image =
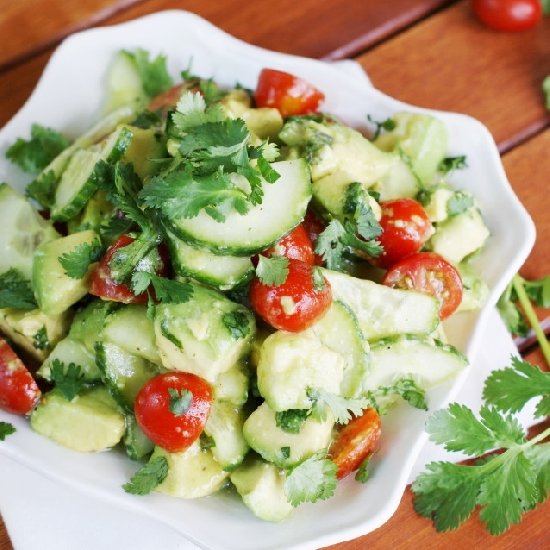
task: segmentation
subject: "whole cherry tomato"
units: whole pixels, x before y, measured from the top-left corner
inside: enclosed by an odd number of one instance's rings
[[[312,243],[303,225],[298,225],[295,229],[283,237],[274,245],[262,253],[266,257],[277,256],[284,256],[290,259],[299,260],[309,264],[313,265],[314,261],[314,255]]]
[[[530,29],[536,26],[541,19],[542,15],[542,7],[541,0],[473,0],[472,4],[474,12],[479,19],[488,26],[495,29],[505,31],[521,31]]]
[[[179,452],[185,450],[200,436],[210,413],[212,398],[212,391],[210,385],[202,378],[194,374],[186,372],[168,372],[157,375],[146,383],[137,394],[134,406],[134,410],[137,422],[147,436],[157,445],[171,452]]]
[[[336,438],[329,451],[329,456],[337,466],[337,478],[342,479],[358,468],[364,460],[376,450],[381,434],[381,423],[380,418],[375,409],[370,408],[363,411],[362,415],[354,418],[346,425],[341,429]]]
[[[326,225],[317,215],[313,210],[309,208],[302,223],[312,243],[313,248],[314,250],[319,236],[326,227]],[[325,265],[322,257],[314,252],[314,264],[320,266]]]
[[[386,274],[382,282],[388,286],[406,289],[411,289],[426,293],[436,297],[440,303],[439,315],[441,319],[447,318],[457,309],[461,302],[463,289],[461,277],[456,269],[440,255],[432,252],[421,252],[411,256],[395,264]]]
[[[382,254],[372,262],[383,268],[388,268],[398,261],[419,251],[432,234],[432,225],[426,212],[420,203],[412,199],[404,198],[381,203],[382,215],[380,222],[383,231],[379,238],[384,250]]]
[[[327,311],[332,301],[332,291],[329,283],[315,267],[298,260],[288,260],[288,274],[285,282],[276,286],[271,286],[264,284],[256,277],[252,282],[250,288],[250,298],[252,306],[258,315],[275,328],[295,332],[302,331],[310,326]]]
[[[277,108],[283,117],[312,113],[317,112],[320,104],[324,99],[324,94],[306,81],[291,74],[282,71],[271,69],[263,69],[260,73],[255,93],[255,101],[257,107],[270,107]]]
[[[12,413],[23,415],[29,414],[38,402],[41,394],[36,382],[29,371],[4,338],[0,338],[0,408]]]

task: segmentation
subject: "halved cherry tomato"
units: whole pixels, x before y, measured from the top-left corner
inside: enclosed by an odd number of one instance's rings
[[[447,318],[457,309],[461,302],[463,287],[461,278],[457,270],[441,256],[432,252],[421,252],[408,257],[394,265],[386,274],[382,282],[388,286],[406,289],[411,289],[426,293],[436,297],[440,303],[439,315],[441,319]]]
[[[314,277],[314,266],[298,260],[289,260],[288,268],[288,276],[283,284],[276,286],[269,286],[262,283],[256,277],[252,282],[250,288],[250,298],[252,306],[258,315],[275,328],[295,332],[302,331],[310,326],[327,311],[332,301],[332,291],[329,283],[323,276],[319,274],[321,284],[315,284]]]
[[[313,210],[308,209],[306,213],[305,217],[302,223],[312,243],[313,249],[315,250],[316,243],[319,236],[324,230],[326,228],[326,224],[317,216]],[[320,266],[325,265],[322,257],[314,252],[314,264]]]
[[[119,249],[131,244],[135,239],[127,235],[121,235],[107,250],[92,275],[92,280],[89,293],[103,299],[127,304],[132,303],[146,303],[148,299],[146,292],[136,296],[132,291],[129,286],[123,283],[118,283],[112,278],[109,264],[115,252]]]
[[[183,82],[173,86],[164,92],[152,99],[148,106],[148,110],[153,112],[159,110],[164,110],[172,108],[177,104],[182,94],[184,87],[187,85]]]
[[[541,0],[473,0],[472,4],[474,12],[479,19],[488,26],[497,30],[508,31],[521,31],[530,29],[536,26],[542,17],[542,7]]]
[[[317,112],[320,104],[324,99],[324,94],[309,83],[303,79],[282,71],[271,69],[263,69],[260,73],[255,93],[255,101],[257,107],[270,107],[277,108],[283,117],[312,113]]]
[[[381,434],[381,423],[380,418],[375,409],[370,408],[363,411],[362,415],[353,419],[341,429],[336,438],[329,451],[329,456],[337,466],[337,478],[341,479],[358,469],[363,461],[376,450]]]
[[[314,255],[312,243],[303,225],[298,225],[296,228],[286,235],[277,243],[262,253],[266,257],[277,256],[284,256],[290,259],[300,260],[311,265],[314,265]]]
[[[0,408],[12,413],[23,415],[29,414],[38,402],[40,398],[41,393],[34,378],[18,356],[16,354],[6,340],[0,337]]]
[[[382,215],[380,222],[383,231],[379,238],[384,250],[380,256],[372,261],[376,265],[387,269],[398,261],[419,251],[432,234],[432,225],[426,212],[420,203],[412,199],[405,198],[388,201],[381,203]]]
[[[212,391],[210,385],[202,378],[194,374],[186,372],[168,372],[157,375],[146,383],[137,394],[134,406],[134,410],[137,422],[147,436],[157,445],[171,452],[179,452],[185,450],[200,436],[210,413],[212,398]],[[191,392],[190,399],[187,407],[179,410],[176,401],[186,396],[186,392]]]

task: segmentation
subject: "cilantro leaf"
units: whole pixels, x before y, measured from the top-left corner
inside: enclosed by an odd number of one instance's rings
[[[179,133],[176,135],[183,135],[191,129],[208,122],[221,122],[225,117],[223,110],[219,105],[213,106],[207,108],[206,99],[199,93],[195,93],[188,91],[183,93],[176,107],[176,111],[172,115],[172,121],[176,129]]]
[[[370,114],[366,116],[370,123],[375,124],[375,133],[374,131],[373,139],[377,138],[383,130],[387,131],[391,131],[395,129],[396,125],[395,121],[391,118],[388,118],[382,121],[377,121],[372,118]]]
[[[44,325],[33,335],[33,345],[36,349],[40,350],[44,350],[49,348],[50,344],[47,331]]]
[[[468,193],[460,191],[455,191],[448,201],[446,205],[447,214],[451,217],[458,215],[466,211],[473,206],[474,202],[473,196]]]
[[[288,433],[296,434],[299,433],[310,412],[308,409],[290,409],[283,411],[279,411],[275,413],[276,426]]]
[[[467,166],[466,156],[462,155],[463,156],[449,157],[444,158],[439,164],[438,167],[438,171],[442,173],[446,174],[452,171],[466,168]]]
[[[316,388],[307,388],[307,397],[313,402],[311,415],[322,421],[326,419],[326,415],[327,409],[331,411],[337,423],[342,424],[347,424],[352,418],[352,414],[355,416],[361,416],[364,410],[370,406],[368,399],[362,398],[347,398]]]
[[[173,84],[173,81],[167,70],[166,61],[166,56],[160,54],[152,59],[150,53],[143,49],[139,48],[133,52],[129,51],[123,52],[132,63],[138,73],[141,80],[144,92],[151,98],[156,96],[170,88]]]
[[[0,308],[10,308],[30,310],[38,307],[36,301],[30,282],[24,276],[21,272],[14,268],[12,268],[0,275]]]
[[[19,138],[6,150],[6,157],[12,162],[17,165],[26,172],[36,173],[43,169],[69,145],[69,140],[64,136],[55,130],[35,123],[31,127],[31,136],[29,140]]]
[[[337,467],[333,461],[327,458],[315,455],[307,459],[291,470],[286,479],[284,485],[285,493],[290,503],[295,507],[304,502],[314,502],[331,497],[335,492],[337,481],[336,475]]]
[[[314,290],[318,291],[322,291],[326,286],[326,280],[323,274],[321,269],[316,265],[313,269],[312,274],[313,286]]]
[[[524,287],[529,299],[537,305],[544,308],[550,308],[550,274],[540,279],[534,280],[523,280]]]
[[[542,397],[542,400],[538,403],[535,414],[540,417],[550,414],[550,373],[542,371],[538,368],[516,357],[512,357],[512,367],[495,371],[486,379],[483,394],[483,398],[503,411],[516,412],[520,410],[533,398]]]
[[[269,258],[259,254],[258,259],[258,263],[256,267],[256,275],[262,284],[269,286],[278,286],[284,284],[287,278],[289,270],[289,259],[283,256],[277,256]]]
[[[179,304],[184,303],[190,300],[193,294],[193,288],[191,284],[177,281],[154,275],[150,275],[152,284],[158,301],[162,303],[170,303]]]
[[[104,250],[98,239],[92,243],[83,243],[74,248],[72,251],[62,254],[58,259],[66,274],[68,276],[75,279],[82,279],[86,274],[90,265],[100,259]]]
[[[366,483],[370,478],[370,473],[368,468],[371,456],[370,454],[361,464],[357,470],[355,476],[356,480],[362,483]]]
[[[56,188],[57,188],[58,179],[52,170],[49,170],[41,174],[26,187],[26,196],[35,200],[45,208],[49,208],[54,204]]]
[[[50,369],[50,378],[56,387],[69,402],[79,393],[86,383],[82,367],[73,363],[66,365],[58,359],[54,359],[51,364]]]
[[[226,313],[222,318],[222,321],[224,325],[229,331],[232,337],[237,340],[243,338],[244,338],[250,334],[250,330],[249,318],[243,311],[234,310]]]
[[[181,416],[187,412],[192,403],[193,395],[191,391],[186,389],[177,390],[173,388],[169,388],[168,391],[170,397],[169,406],[169,410],[176,416]]]
[[[122,486],[125,492],[136,495],[145,495],[151,492],[160,484],[165,480],[168,475],[169,468],[167,459],[163,456],[157,456],[143,466],[131,477],[130,481]]]
[[[203,431],[200,435],[199,440],[200,447],[203,451],[211,448],[216,447],[216,443],[212,437],[208,435]]]
[[[343,266],[343,255],[346,250],[343,239],[346,234],[346,230],[339,220],[333,219],[319,235],[315,247],[315,252],[322,257],[328,269],[333,270],[341,270]]]
[[[16,428],[10,423],[2,421],[0,421],[0,441],[5,441],[6,437],[16,432]]]
[[[381,407],[379,403],[380,398],[395,396],[399,396],[413,407],[425,410],[429,410],[426,400],[426,393],[424,389],[419,386],[412,378],[402,377],[389,386],[380,386],[374,390],[367,391],[365,396],[371,404],[381,415],[388,411],[385,407]]]

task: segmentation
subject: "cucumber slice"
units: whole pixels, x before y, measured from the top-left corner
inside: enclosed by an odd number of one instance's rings
[[[126,430],[123,439],[124,446],[127,454],[132,460],[141,460],[154,451],[154,444],[143,432],[136,420],[134,414],[127,414],[125,419],[126,423]]]
[[[428,335],[436,329],[439,323],[439,308],[437,300],[429,295],[407,290],[394,289],[366,280],[360,279],[338,272],[323,269],[323,274],[331,285],[334,299],[342,302],[348,306],[356,316],[363,335],[369,341],[396,334],[413,334]]]
[[[0,274],[12,268],[17,269],[27,278],[31,277],[33,257],[36,248],[43,244],[58,238],[58,234],[49,222],[45,221],[23,196],[4,183],[0,183],[0,220],[2,220],[2,229],[0,233]]]
[[[87,244],[91,245],[96,242],[97,236],[94,231],[89,230],[67,236],[41,245],[35,252],[32,275],[32,285],[40,309],[50,316],[62,313],[88,293],[90,271],[81,279],[73,278],[67,275],[59,259],[63,254],[71,252],[81,245]]]
[[[275,183],[263,183],[264,196],[262,204],[251,207],[247,214],[241,215],[235,211],[228,212],[225,222],[218,222],[203,211],[190,220],[181,217],[170,219],[165,216],[164,221],[176,236],[186,241],[206,247],[216,254],[225,254],[241,256],[249,256],[270,246],[300,223],[304,217],[307,205],[311,198],[311,186],[308,164],[302,159],[272,163],[272,167],[281,175]]]
[[[381,386],[389,386],[399,378],[407,376],[414,378],[421,387],[427,390],[441,383],[454,376],[468,365],[466,357],[451,345],[432,340],[408,335],[404,336],[396,336],[380,340],[371,346],[370,361],[370,367],[364,378],[363,386],[365,390],[373,390]]]
[[[51,218],[58,221],[67,221],[80,212],[91,197],[97,190],[102,173],[101,162],[113,163],[120,159],[131,143],[133,134],[127,127],[123,126],[111,134],[98,149],[79,149],[72,156],[62,175],[56,191],[55,200],[51,210]]]
[[[229,290],[252,276],[254,269],[250,258],[225,255],[216,255],[207,248],[192,246],[179,239],[169,231],[167,231],[168,242],[173,266],[176,273],[181,276],[190,276],[199,281],[216,287],[222,290]]]
[[[361,390],[361,385],[368,363],[368,354],[369,346],[362,333],[356,317],[349,307],[341,302],[334,301],[326,314],[309,329],[326,347],[342,356],[344,360],[344,371],[339,393],[346,397],[357,397]]]
[[[69,337],[78,340],[84,344],[87,350],[95,354],[94,346],[102,331],[108,315],[112,312],[121,307],[120,303],[97,300],[90,303],[83,309],[77,312],[73,320],[69,333]]]

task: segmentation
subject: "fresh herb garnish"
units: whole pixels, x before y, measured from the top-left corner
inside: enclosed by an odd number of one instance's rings
[[[36,201],[45,208],[51,208],[55,201],[55,194],[58,182],[58,178],[52,170],[49,170],[41,174],[26,187],[26,195]]]
[[[241,311],[235,310],[225,313],[222,318],[222,321],[224,325],[228,330],[233,338],[237,340],[244,338],[250,334],[250,324],[248,316]]]
[[[132,276],[132,289],[135,294],[138,295],[145,291],[151,283],[155,291],[155,296],[158,302],[163,303],[168,303],[179,304],[187,302],[192,297],[193,291],[193,287],[188,283],[181,282],[161,277],[147,271],[136,270]]]
[[[307,459],[291,470],[286,479],[284,485],[284,490],[289,502],[295,507],[304,502],[315,502],[319,500],[330,498],[335,492],[337,481],[336,475],[337,471],[337,465],[331,460],[323,456],[315,455]]]
[[[19,270],[12,268],[0,275],[0,308],[10,308],[28,310],[38,308],[36,300],[30,283]]]
[[[50,370],[50,378],[56,387],[68,401],[71,401],[81,390],[86,384],[86,382],[82,367],[71,362],[67,365],[55,358],[51,363]]]
[[[313,286],[314,290],[319,291],[323,291],[326,286],[326,281],[323,274],[321,269],[316,265],[313,269],[312,274]]]
[[[276,426],[280,428],[285,432],[295,434],[299,433],[303,425],[310,413],[309,409],[290,409],[283,411],[279,411],[275,413]]]
[[[370,473],[368,468],[371,456],[369,455],[361,464],[357,470],[355,476],[355,480],[356,480],[362,483],[366,483],[370,478]]]
[[[312,401],[311,415],[321,421],[325,421],[328,409],[334,417],[336,422],[340,424],[346,424],[352,419],[352,415],[357,416],[361,416],[364,410],[370,406],[370,402],[364,398],[347,398],[316,388],[307,388],[307,397]]]
[[[276,256],[268,258],[259,254],[256,269],[256,275],[262,284],[269,286],[278,286],[284,284],[287,278],[289,270],[289,259],[283,256]]]
[[[131,477],[130,481],[122,486],[125,492],[136,495],[145,495],[150,493],[160,484],[165,480],[168,475],[169,469],[167,459],[163,456],[158,456],[143,466]]]
[[[385,414],[387,411],[386,407],[380,405],[379,401],[382,398],[390,397],[390,402],[392,396],[399,396],[413,407],[424,410],[428,410],[425,390],[419,386],[412,378],[402,377],[389,386],[380,386],[374,390],[368,390],[365,395],[371,406],[375,408],[380,414]]]
[[[169,406],[169,410],[176,416],[181,416],[187,412],[192,403],[193,395],[190,390],[184,389],[179,390],[172,388],[168,388],[168,392],[170,397]]]
[[[200,435],[199,440],[200,447],[202,451],[212,448],[216,446],[214,439],[203,431]]]
[[[23,170],[30,173],[37,173],[44,168],[69,145],[69,140],[64,136],[55,130],[40,125],[35,123],[31,127],[31,138],[27,140],[19,138],[6,150],[6,157],[12,162],[16,164]]]
[[[285,460],[289,458],[290,456],[290,451],[291,451],[289,446],[285,446],[280,448],[281,454],[282,456]]]
[[[40,350],[44,350],[49,348],[50,344],[47,331],[45,326],[43,326],[33,335],[33,345],[36,349]]]
[[[156,96],[170,88],[173,84],[173,81],[167,70],[166,61],[166,56],[160,54],[152,59],[150,53],[143,49],[139,48],[134,51],[123,51],[123,53],[131,61],[139,75],[144,92],[151,98]]]
[[[382,130],[389,131],[394,130],[396,126],[396,122],[392,118],[388,118],[382,121],[377,121],[372,118],[370,114],[366,116],[370,123],[375,124],[375,131],[373,137],[374,140],[379,136]]]
[[[6,437],[16,432],[16,428],[10,423],[2,421],[0,421],[0,441],[5,441]]]
[[[466,211],[471,208],[474,204],[474,200],[472,195],[468,193],[461,191],[456,191],[452,195],[447,202],[446,207],[447,213],[449,217],[455,216],[460,214]]]
[[[451,157],[447,157],[442,160],[441,161],[438,166],[438,171],[444,174],[446,174],[452,171],[466,168],[468,166],[467,164],[466,155]]]
[[[98,261],[101,257],[104,251],[100,241],[96,240],[92,243],[83,243],[75,247],[72,251],[62,254],[58,259],[67,276],[76,279],[82,279],[86,274],[91,264]]]

